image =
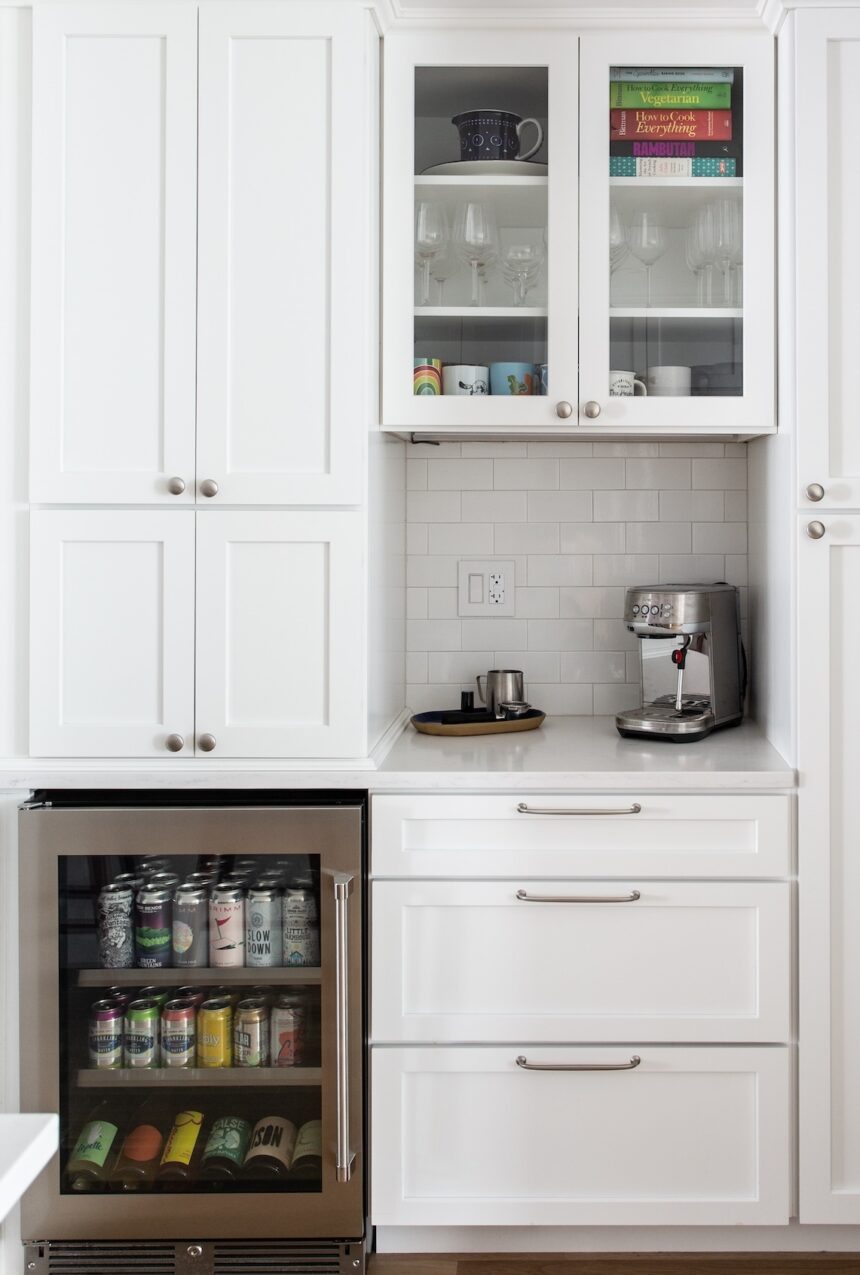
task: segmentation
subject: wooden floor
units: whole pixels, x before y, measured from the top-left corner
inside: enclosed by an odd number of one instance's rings
[[[370,1260],[369,1275],[815,1275],[860,1275],[860,1254],[825,1253],[781,1254],[676,1254],[585,1254],[573,1257],[548,1255],[534,1256],[487,1255],[414,1257],[394,1255],[375,1255]]]

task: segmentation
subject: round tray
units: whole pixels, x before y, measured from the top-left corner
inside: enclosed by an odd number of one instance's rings
[[[540,710],[532,708],[521,717],[487,722],[462,723],[458,724],[443,724],[441,720],[443,714],[452,710],[439,710],[426,712],[414,715],[411,719],[412,724],[419,733],[440,736],[466,736],[529,731],[539,728],[545,719],[546,714]]]

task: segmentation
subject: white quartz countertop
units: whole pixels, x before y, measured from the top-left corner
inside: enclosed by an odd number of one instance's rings
[[[59,1117],[55,1114],[2,1114],[0,1118],[0,1222],[7,1215],[58,1149],[59,1141]]]
[[[204,791],[212,789],[368,789],[372,792],[525,790],[743,790],[792,789],[796,774],[752,722],[715,733],[704,741],[680,745],[662,741],[651,744],[620,738],[611,717],[555,717],[549,717],[538,731],[487,736],[441,737],[419,735],[409,724],[377,769],[317,763],[312,771],[250,760],[239,763],[204,758],[132,763],[91,760],[0,763],[0,791],[28,791],[33,788],[163,788]]]

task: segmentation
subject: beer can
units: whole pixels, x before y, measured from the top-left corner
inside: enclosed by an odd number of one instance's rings
[[[233,1051],[234,1065],[238,1067],[268,1067],[269,1049],[269,1010],[264,998],[252,997],[240,1001],[236,1008],[233,1023]]]
[[[244,966],[245,925],[244,918],[245,909],[244,890],[234,883],[222,882],[213,888],[209,906],[209,938],[210,966],[216,968]]]
[[[114,882],[103,887],[99,893],[97,907],[97,925],[99,958],[103,968],[133,968],[135,963],[134,936],[133,928],[134,890],[127,884]]]
[[[137,999],[152,999],[158,1004],[160,1012],[167,1000],[172,999],[174,995],[173,991],[169,988],[150,985],[145,987],[140,988],[137,994]]]
[[[138,966],[142,968],[159,968],[170,967],[172,954],[172,890],[146,884],[137,894],[135,904],[135,948]]]
[[[139,998],[137,993],[133,993],[126,988],[118,986],[112,986],[106,989],[104,998],[121,1007],[124,1012],[128,1004],[134,999]]]
[[[313,890],[305,885],[287,888],[283,903],[283,964],[290,966],[318,966],[320,962],[320,938],[318,914]]]
[[[140,872],[130,872],[116,875],[113,879],[113,883],[129,886],[136,892],[144,883],[145,878]]]
[[[243,996],[241,992],[234,987],[221,985],[210,989],[209,998],[216,999],[222,999],[229,1002],[233,1011]]]
[[[196,871],[186,875],[185,885],[197,885],[209,888],[218,882],[219,878],[219,874],[214,871]]]
[[[150,875],[147,884],[170,890],[174,890],[180,883],[181,879],[179,875],[172,871],[166,871],[160,870]]]
[[[126,1009],[125,1022],[124,1057],[125,1066],[132,1068],[156,1068],[159,1063],[159,1041],[160,1007],[155,1000],[141,998],[130,1003]]]
[[[172,940],[173,964],[179,968],[207,967],[209,958],[209,935],[208,928],[209,906],[209,894],[207,888],[198,884],[186,884],[177,886],[174,898]]]
[[[177,989],[176,996],[178,998],[191,1000],[198,1010],[204,1000],[212,998],[213,991],[193,986],[182,986]]]
[[[203,1002],[198,1012],[197,1027],[197,1058],[199,1067],[221,1068],[232,1066],[232,1026],[233,1010],[231,1004],[224,998],[213,998]]]
[[[161,1012],[161,1057],[163,1066],[169,1068],[187,1068],[194,1067],[196,1062],[196,1007],[192,1000],[185,998],[178,998],[167,1001]]]
[[[111,999],[103,999],[93,1003],[90,1010],[89,1031],[89,1064],[91,1068],[104,1069],[114,1069],[122,1067],[123,1055],[123,1039],[124,1007]]]
[[[271,1011],[270,1024],[270,1057],[272,1066],[300,1066],[304,1063],[307,1028],[307,1008],[303,997],[298,993],[281,993]]]
[[[255,872],[259,870],[259,859],[252,857],[239,857],[234,860],[234,869]]]
[[[277,888],[257,885],[249,889],[246,904],[246,964],[251,967],[282,966],[282,906],[280,893]]]

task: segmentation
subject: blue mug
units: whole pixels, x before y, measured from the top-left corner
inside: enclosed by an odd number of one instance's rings
[[[492,395],[531,395],[538,394],[540,389],[540,379],[535,364],[522,362],[497,362],[490,364],[490,391]]]

